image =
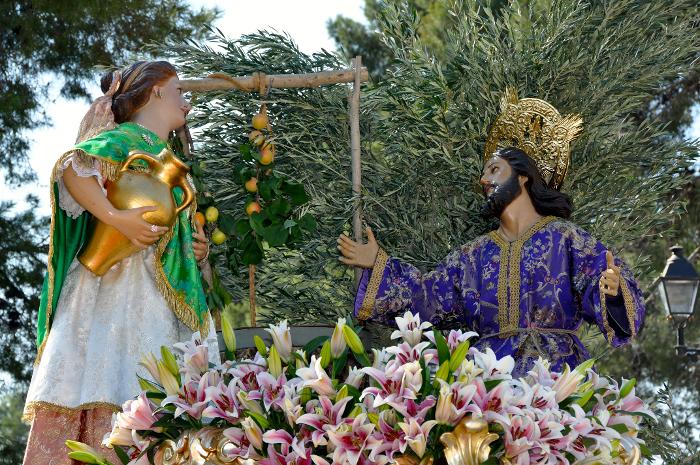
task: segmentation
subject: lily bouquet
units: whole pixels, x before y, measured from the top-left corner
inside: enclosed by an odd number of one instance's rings
[[[395,345],[367,353],[354,327],[343,318],[339,319],[331,337],[320,337],[295,351],[286,322],[268,328],[274,342],[268,349],[260,338],[256,340],[257,353],[250,359],[227,361],[216,367],[208,363],[208,348],[197,334],[188,342],[174,345],[175,353],[162,347],[160,360],[151,354],[143,363],[153,379],[139,379],[143,392],[123,405],[123,411],[114,415],[112,432],[104,438],[124,463],[177,463],[173,456],[179,438],[191,431],[217,430],[221,440],[216,449],[221,461],[249,461],[264,465],[361,465],[394,463],[462,462],[466,452],[452,449],[466,446],[459,439],[476,419],[484,425],[483,439],[474,451],[474,463],[529,464],[563,464],[624,463],[646,448],[638,433],[642,419],[654,420],[652,412],[635,393],[634,379],[619,383],[592,371],[592,360],[562,372],[551,371],[547,360],[539,359],[527,375],[516,379],[511,376],[515,361],[509,356],[498,359],[490,348],[482,352],[470,346],[477,333],[452,330],[445,335],[409,312],[396,319]],[[109,464],[98,453],[83,444],[70,442],[71,457],[90,463]],[[225,323],[223,333],[230,354],[235,350],[235,333]],[[181,450],[182,464],[190,458]]]

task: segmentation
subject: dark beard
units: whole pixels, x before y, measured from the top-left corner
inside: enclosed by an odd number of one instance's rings
[[[518,176],[514,171],[507,181],[500,185],[496,184],[486,187],[495,187],[491,195],[487,196],[485,202],[482,204],[481,211],[482,216],[488,218],[493,217],[498,219],[505,209],[517,196],[521,191],[521,187],[519,183]]]

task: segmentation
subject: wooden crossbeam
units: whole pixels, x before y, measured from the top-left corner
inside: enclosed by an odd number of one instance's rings
[[[219,90],[235,90],[247,92],[257,92],[263,84],[265,88],[311,88],[340,83],[350,83],[356,81],[356,73],[354,69],[346,69],[303,74],[268,75],[263,73],[255,73],[251,76],[234,77],[223,73],[216,73],[201,79],[185,79],[180,81],[183,91],[198,92],[203,92]],[[369,80],[369,75],[366,67],[362,67],[359,74],[359,82],[365,82]]]

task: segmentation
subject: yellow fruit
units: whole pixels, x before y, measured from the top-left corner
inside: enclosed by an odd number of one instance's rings
[[[254,146],[258,147],[262,145],[265,140],[264,135],[258,130],[254,130],[249,133],[249,140]]]
[[[204,226],[205,222],[205,216],[201,212],[197,212],[195,215],[195,220],[199,225]]]
[[[205,213],[205,217],[208,222],[212,222],[212,223],[217,221],[219,214],[219,212],[217,208],[213,206],[211,206],[206,209]]]
[[[260,155],[259,163],[262,165],[270,165],[274,160],[274,156],[275,150],[273,144],[266,144],[262,149]]]
[[[249,203],[246,207],[246,214],[250,216],[255,213],[259,213],[262,209],[259,203],[255,201]]]
[[[251,177],[245,184],[245,188],[248,192],[253,193],[257,191],[258,190],[257,185],[258,180],[254,177]]]
[[[252,125],[255,129],[260,130],[267,128],[268,124],[268,118],[266,114],[264,113],[258,113],[253,117],[252,121]]]
[[[217,245],[219,245],[223,243],[227,240],[227,235],[217,228],[213,231],[212,236],[212,242]]]

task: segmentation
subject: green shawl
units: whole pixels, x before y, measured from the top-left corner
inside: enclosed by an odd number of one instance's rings
[[[132,149],[156,155],[169,146],[150,130],[131,122],[127,122],[78,144],[59,158],[50,177],[52,215],[47,273],[43,285],[38,316],[37,338],[38,350],[37,363],[40,358],[46,341],[64,282],[71,264],[89,237],[89,225],[93,215],[86,211],[73,220],[58,205],[59,192],[56,178],[57,168],[64,159],[74,153],[90,166],[97,158],[103,179],[114,181],[122,165]],[[195,205],[194,201],[191,207],[180,213],[173,226],[155,245],[154,261],[157,287],[179,320],[194,331],[200,331],[205,337],[208,332],[207,306],[201,278],[192,247],[192,237]],[[178,187],[173,189],[176,204],[181,204],[184,192]]]

